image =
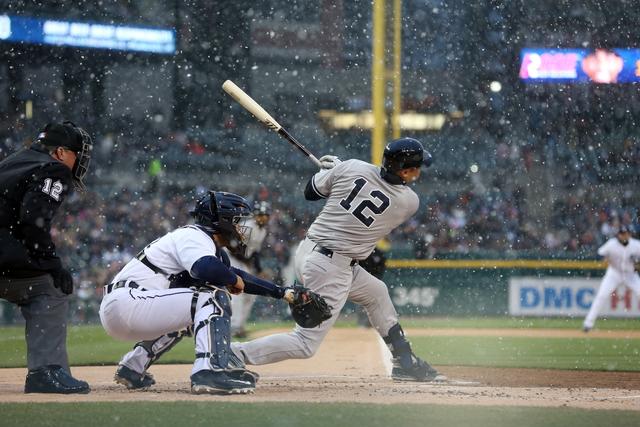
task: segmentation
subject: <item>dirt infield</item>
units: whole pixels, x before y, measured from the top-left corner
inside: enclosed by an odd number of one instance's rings
[[[447,383],[397,383],[388,378],[381,345],[374,331],[366,329],[333,329],[316,356],[308,360],[297,360],[255,367],[261,376],[256,393],[246,396],[195,396],[188,394],[190,365],[158,365],[151,369],[158,383],[147,392],[130,392],[112,382],[114,367],[73,367],[73,373],[91,384],[92,392],[85,396],[26,395],[22,393],[26,369],[0,369],[0,402],[43,402],[211,400],[218,401],[267,402],[305,401],[314,402],[364,402],[385,404],[400,403],[464,405],[542,406],[557,407],[563,406],[594,409],[623,409],[640,411],[640,372],[606,372],[456,367],[444,366],[438,368],[450,378]],[[477,330],[456,330],[455,335],[476,335],[480,334],[509,336],[521,333],[517,330]],[[445,335],[444,330],[408,330],[410,335]],[[570,336],[573,331],[546,331],[556,336],[564,332]]]

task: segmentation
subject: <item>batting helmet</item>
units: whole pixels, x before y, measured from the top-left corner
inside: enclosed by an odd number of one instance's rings
[[[247,200],[236,194],[217,191],[209,191],[197,201],[194,208],[190,213],[195,219],[195,222],[209,231],[213,233],[220,234],[229,241],[230,249],[242,250],[246,244],[251,230],[245,223],[252,215],[250,206]]]
[[[383,157],[383,169],[388,172],[394,173],[402,169],[413,167],[430,166],[432,162],[432,157],[430,153],[424,149],[423,145],[418,140],[411,138],[401,138],[388,143],[384,150]]]
[[[83,179],[88,171],[89,165],[91,158],[91,151],[93,147],[92,139],[87,132],[70,121],[65,121],[61,124],[55,123],[49,123],[41,130],[35,141],[47,147],[64,147],[76,154],[76,159],[72,171],[73,177],[77,187],[84,189]]]

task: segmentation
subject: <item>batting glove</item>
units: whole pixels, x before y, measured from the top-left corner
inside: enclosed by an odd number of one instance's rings
[[[326,170],[332,169],[334,167],[340,163],[341,163],[341,161],[337,156],[329,155],[324,155],[318,159],[321,164],[321,169]]]

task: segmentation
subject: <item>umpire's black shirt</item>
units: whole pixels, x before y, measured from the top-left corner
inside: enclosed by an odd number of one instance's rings
[[[61,262],[57,255],[50,233],[51,222],[58,208],[72,188],[72,172],[66,165],[52,157],[43,145],[36,143],[30,147],[13,154],[0,163],[0,276],[17,277],[32,277],[61,268]]]

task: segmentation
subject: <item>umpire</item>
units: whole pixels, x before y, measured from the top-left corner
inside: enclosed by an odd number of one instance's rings
[[[66,346],[67,320],[69,296],[73,291],[73,283],[71,273],[62,266],[50,234],[51,222],[59,207],[73,189],[84,189],[83,179],[88,169],[92,147],[91,139],[85,130],[66,120],[62,123],[50,123],[40,132],[32,145],[0,161],[0,297],[18,305],[25,319],[28,372],[25,385],[25,393],[88,393],[90,389],[88,384],[72,377],[69,367]]]

